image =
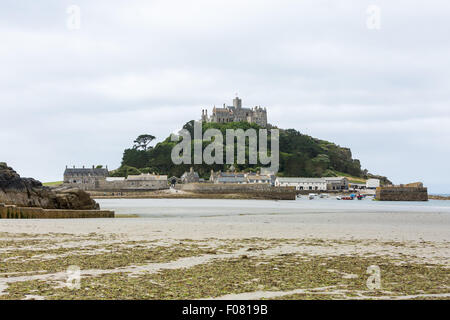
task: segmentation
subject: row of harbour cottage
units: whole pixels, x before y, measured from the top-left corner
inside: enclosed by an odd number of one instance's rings
[[[220,172],[222,171],[217,172],[211,171],[209,182],[217,184],[274,184],[275,179],[275,175],[265,174],[260,174],[259,172],[255,173],[235,172]]]
[[[215,172],[211,171],[210,182],[217,184],[270,184],[276,187],[294,187],[298,190],[320,190],[324,191],[329,190],[349,190],[349,182],[347,178],[343,177],[308,178],[306,177],[277,177],[272,174],[248,173],[240,172]]]
[[[64,183],[76,186],[86,190],[155,190],[168,188],[169,180],[173,186],[176,182],[189,183],[195,183],[203,181],[196,172],[192,168],[187,172],[184,173],[180,179],[173,177],[168,179],[166,175],[149,174],[131,175],[127,177],[109,177],[108,169],[98,168],[94,167],[90,168],[66,168],[64,175]],[[276,187],[295,187],[296,190],[314,190],[318,191],[337,190],[349,190],[349,182],[347,178],[343,177],[327,177],[319,178],[297,177],[277,177],[273,174],[263,173],[258,172],[254,173],[238,172],[234,171],[224,172],[219,171],[217,172],[211,171],[209,183],[220,184],[269,184]],[[374,188],[379,186],[379,180],[370,178],[367,182],[367,188]]]
[[[275,187],[294,187],[298,190],[315,190],[319,191],[334,190],[347,190],[349,187],[349,183],[347,178],[343,177],[333,177],[315,178],[293,177],[277,177],[275,180]]]

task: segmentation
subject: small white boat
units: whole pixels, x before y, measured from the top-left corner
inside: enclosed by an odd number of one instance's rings
[[[312,200],[315,198],[316,194],[312,193],[309,194],[309,199]]]
[[[325,193],[321,193],[323,194],[320,194],[320,198],[328,198],[328,194]]]
[[[336,196],[337,201],[338,200],[342,200],[342,197],[340,196]]]

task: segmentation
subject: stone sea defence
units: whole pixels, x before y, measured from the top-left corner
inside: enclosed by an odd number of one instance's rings
[[[176,185],[175,189],[152,191],[131,191],[115,192],[93,191],[88,191],[93,198],[100,199],[120,198],[139,199],[244,199],[267,200],[296,200],[296,192],[294,188],[288,187],[272,187],[268,185],[256,184],[250,184],[246,185],[240,184],[228,184],[224,185],[220,184],[204,183],[190,183],[188,184]]]
[[[46,209],[35,207],[19,207],[11,205],[0,204],[0,219],[47,219],[70,218],[114,218],[114,212],[106,210],[70,210],[50,209]]]
[[[296,200],[296,191],[294,187],[274,187],[267,184],[223,184],[201,183],[190,183],[176,186],[176,188],[183,191],[197,194],[222,195],[236,194],[241,197],[253,199],[287,200]]]
[[[450,200],[450,196],[433,195],[429,195],[429,199],[438,200]]]
[[[376,190],[376,199],[382,201],[428,201],[428,195],[427,188],[420,183],[414,183],[412,184],[402,185],[396,186],[378,187]]]

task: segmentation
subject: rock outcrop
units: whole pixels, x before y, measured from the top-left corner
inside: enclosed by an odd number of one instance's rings
[[[84,210],[92,210],[99,209],[99,205],[84,191],[76,189],[65,190],[57,193],[48,187],[43,186],[41,182],[31,178],[21,178],[12,168],[7,166],[5,162],[0,162],[0,203],[26,207],[40,207],[46,209],[61,209]]]

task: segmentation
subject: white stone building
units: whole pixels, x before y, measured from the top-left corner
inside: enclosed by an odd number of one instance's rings
[[[270,175],[266,175],[257,173],[248,173],[247,175],[246,173],[247,183],[251,184],[258,183],[272,184],[272,179]]]
[[[368,179],[366,182],[366,188],[369,189],[377,189],[375,188],[380,187],[380,180],[378,179]]]
[[[294,187],[298,190],[320,190],[324,191],[327,190],[327,181],[323,178],[313,178],[293,177],[277,177],[275,181],[275,186],[280,187]]]

